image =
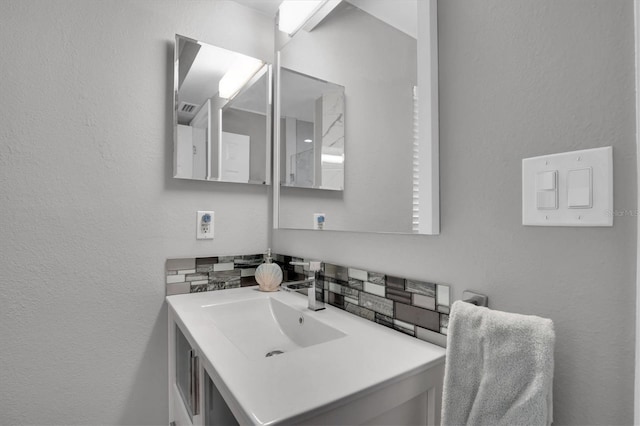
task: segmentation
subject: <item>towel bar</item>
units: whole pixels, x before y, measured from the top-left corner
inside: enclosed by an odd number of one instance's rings
[[[477,306],[488,307],[488,297],[485,295],[477,293],[468,290],[464,290],[462,296],[462,300],[465,302],[470,303]]]

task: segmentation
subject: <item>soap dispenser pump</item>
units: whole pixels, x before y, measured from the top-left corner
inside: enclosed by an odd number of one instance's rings
[[[265,254],[265,258],[264,263],[258,266],[255,274],[255,278],[261,291],[271,292],[278,291],[278,288],[283,279],[283,274],[279,265],[272,262],[271,249],[269,248]]]

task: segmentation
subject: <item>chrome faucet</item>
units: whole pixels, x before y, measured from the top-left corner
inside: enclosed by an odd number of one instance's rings
[[[308,309],[315,311],[325,309],[325,305],[324,302],[316,299],[316,273],[321,270],[321,261],[300,262],[292,261],[289,263],[294,266],[299,266],[308,267],[308,276],[305,280],[286,282],[281,283],[283,288],[288,291],[292,291],[303,288],[308,288],[307,298],[308,296]]]

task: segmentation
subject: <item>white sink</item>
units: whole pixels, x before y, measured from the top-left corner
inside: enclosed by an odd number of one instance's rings
[[[248,358],[257,359],[285,354],[301,348],[309,347],[343,337],[346,335],[337,329],[327,325],[292,307],[273,298],[254,299],[219,305],[210,305],[201,307],[204,311],[214,322],[216,328]]]
[[[308,299],[297,293],[283,291],[270,293],[261,292],[252,287],[172,296],[167,297],[170,324],[176,323],[191,340],[203,367],[240,424],[274,425],[279,424],[411,424],[438,423],[444,365],[445,350],[329,305],[326,309],[314,312],[307,308]],[[422,420],[388,417],[392,412],[401,416],[408,412],[418,414]],[[278,350],[284,353],[265,358],[267,353]]]

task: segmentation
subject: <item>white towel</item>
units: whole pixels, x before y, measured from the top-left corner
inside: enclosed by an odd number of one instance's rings
[[[452,307],[449,321],[441,421],[442,425],[549,425],[552,420],[552,393],[555,333],[552,320],[543,318],[495,311],[456,300]]]

